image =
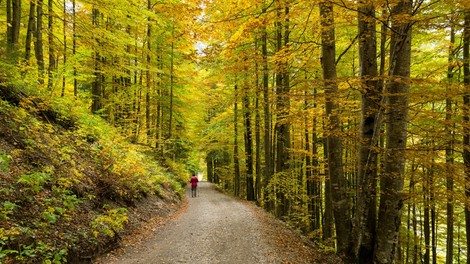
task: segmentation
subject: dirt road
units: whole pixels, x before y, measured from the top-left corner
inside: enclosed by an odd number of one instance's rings
[[[199,196],[194,198],[189,197],[189,191],[187,191],[189,203],[185,211],[178,216],[156,229],[150,237],[137,245],[129,246],[118,253],[113,253],[97,262],[98,263],[129,264],[134,263],[199,263],[204,264],[221,263],[323,263],[314,260],[314,249],[299,236],[286,228],[260,209],[249,203],[244,202],[214,190],[213,185],[201,181],[199,185]]]

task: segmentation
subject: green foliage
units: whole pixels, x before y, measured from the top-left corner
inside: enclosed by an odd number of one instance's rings
[[[14,211],[14,209],[18,207],[16,204],[9,201],[4,201],[2,205],[3,205],[0,209],[0,221],[4,221],[9,219],[9,215],[11,215]]]
[[[88,110],[75,101],[63,98],[52,103],[44,103],[44,109],[53,112],[54,119],[42,120],[43,115],[34,110],[34,104],[25,103],[28,109],[12,106],[0,100],[0,128],[5,135],[15,135],[6,139],[5,148],[0,151],[0,263],[6,262],[65,263],[68,254],[79,254],[92,245],[102,245],[109,242],[109,238],[123,229],[128,221],[127,210],[117,204],[109,205],[103,214],[101,207],[104,201],[113,200],[121,204],[132,203],[149,195],[155,195],[174,200],[182,196],[183,190],[174,173],[185,172],[180,165],[173,163],[171,172],[159,165],[150,148],[131,144],[115,129],[99,117],[88,114]],[[73,130],[68,130],[62,126],[66,120],[74,120]]]
[[[124,224],[128,222],[127,214],[128,210],[125,208],[117,208],[115,209],[111,209],[107,211],[105,215],[100,215],[95,218],[90,224],[92,230],[93,236],[97,237],[101,235],[112,237],[124,228]]]
[[[50,175],[46,173],[35,172],[33,173],[19,176],[18,183],[23,184],[25,185],[27,190],[30,190],[34,192],[38,192],[42,190],[43,189],[43,185],[48,182],[51,178],[51,175]]]
[[[9,171],[9,156],[7,154],[0,150],[0,173],[5,173]]]

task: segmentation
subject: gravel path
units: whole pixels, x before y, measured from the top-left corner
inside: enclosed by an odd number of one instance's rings
[[[156,229],[152,235],[137,245],[128,246],[117,253],[112,253],[95,263],[129,264],[134,263],[200,263],[204,264],[221,263],[315,263],[311,254],[313,249],[308,246],[302,239],[293,232],[288,230],[271,217],[250,203],[244,202],[214,190],[212,185],[203,181],[199,185],[199,197],[190,198],[186,210]]]

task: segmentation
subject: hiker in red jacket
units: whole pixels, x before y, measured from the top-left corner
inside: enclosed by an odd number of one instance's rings
[[[196,175],[193,175],[190,180],[191,186],[191,197],[196,197],[197,195],[197,187],[198,179]]]

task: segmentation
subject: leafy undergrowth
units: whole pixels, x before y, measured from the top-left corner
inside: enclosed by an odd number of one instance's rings
[[[47,103],[43,101],[25,100],[18,104],[0,100],[0,263],[84,263],[115,246],[124,232],[137,223],[158,214],[164,214],[171,210],[182,198],[185,175],[181,173],[182,169],[173,163],[170,168],[157,165],[156,159],[148,154],[153,152],[146,147],[130,144],[117,132],[98,117],[87,114],[85,110],[81,110],[70,102]],[[151,201],[153,205],[151,213],[139,214],[137,205],[145,201]]]

